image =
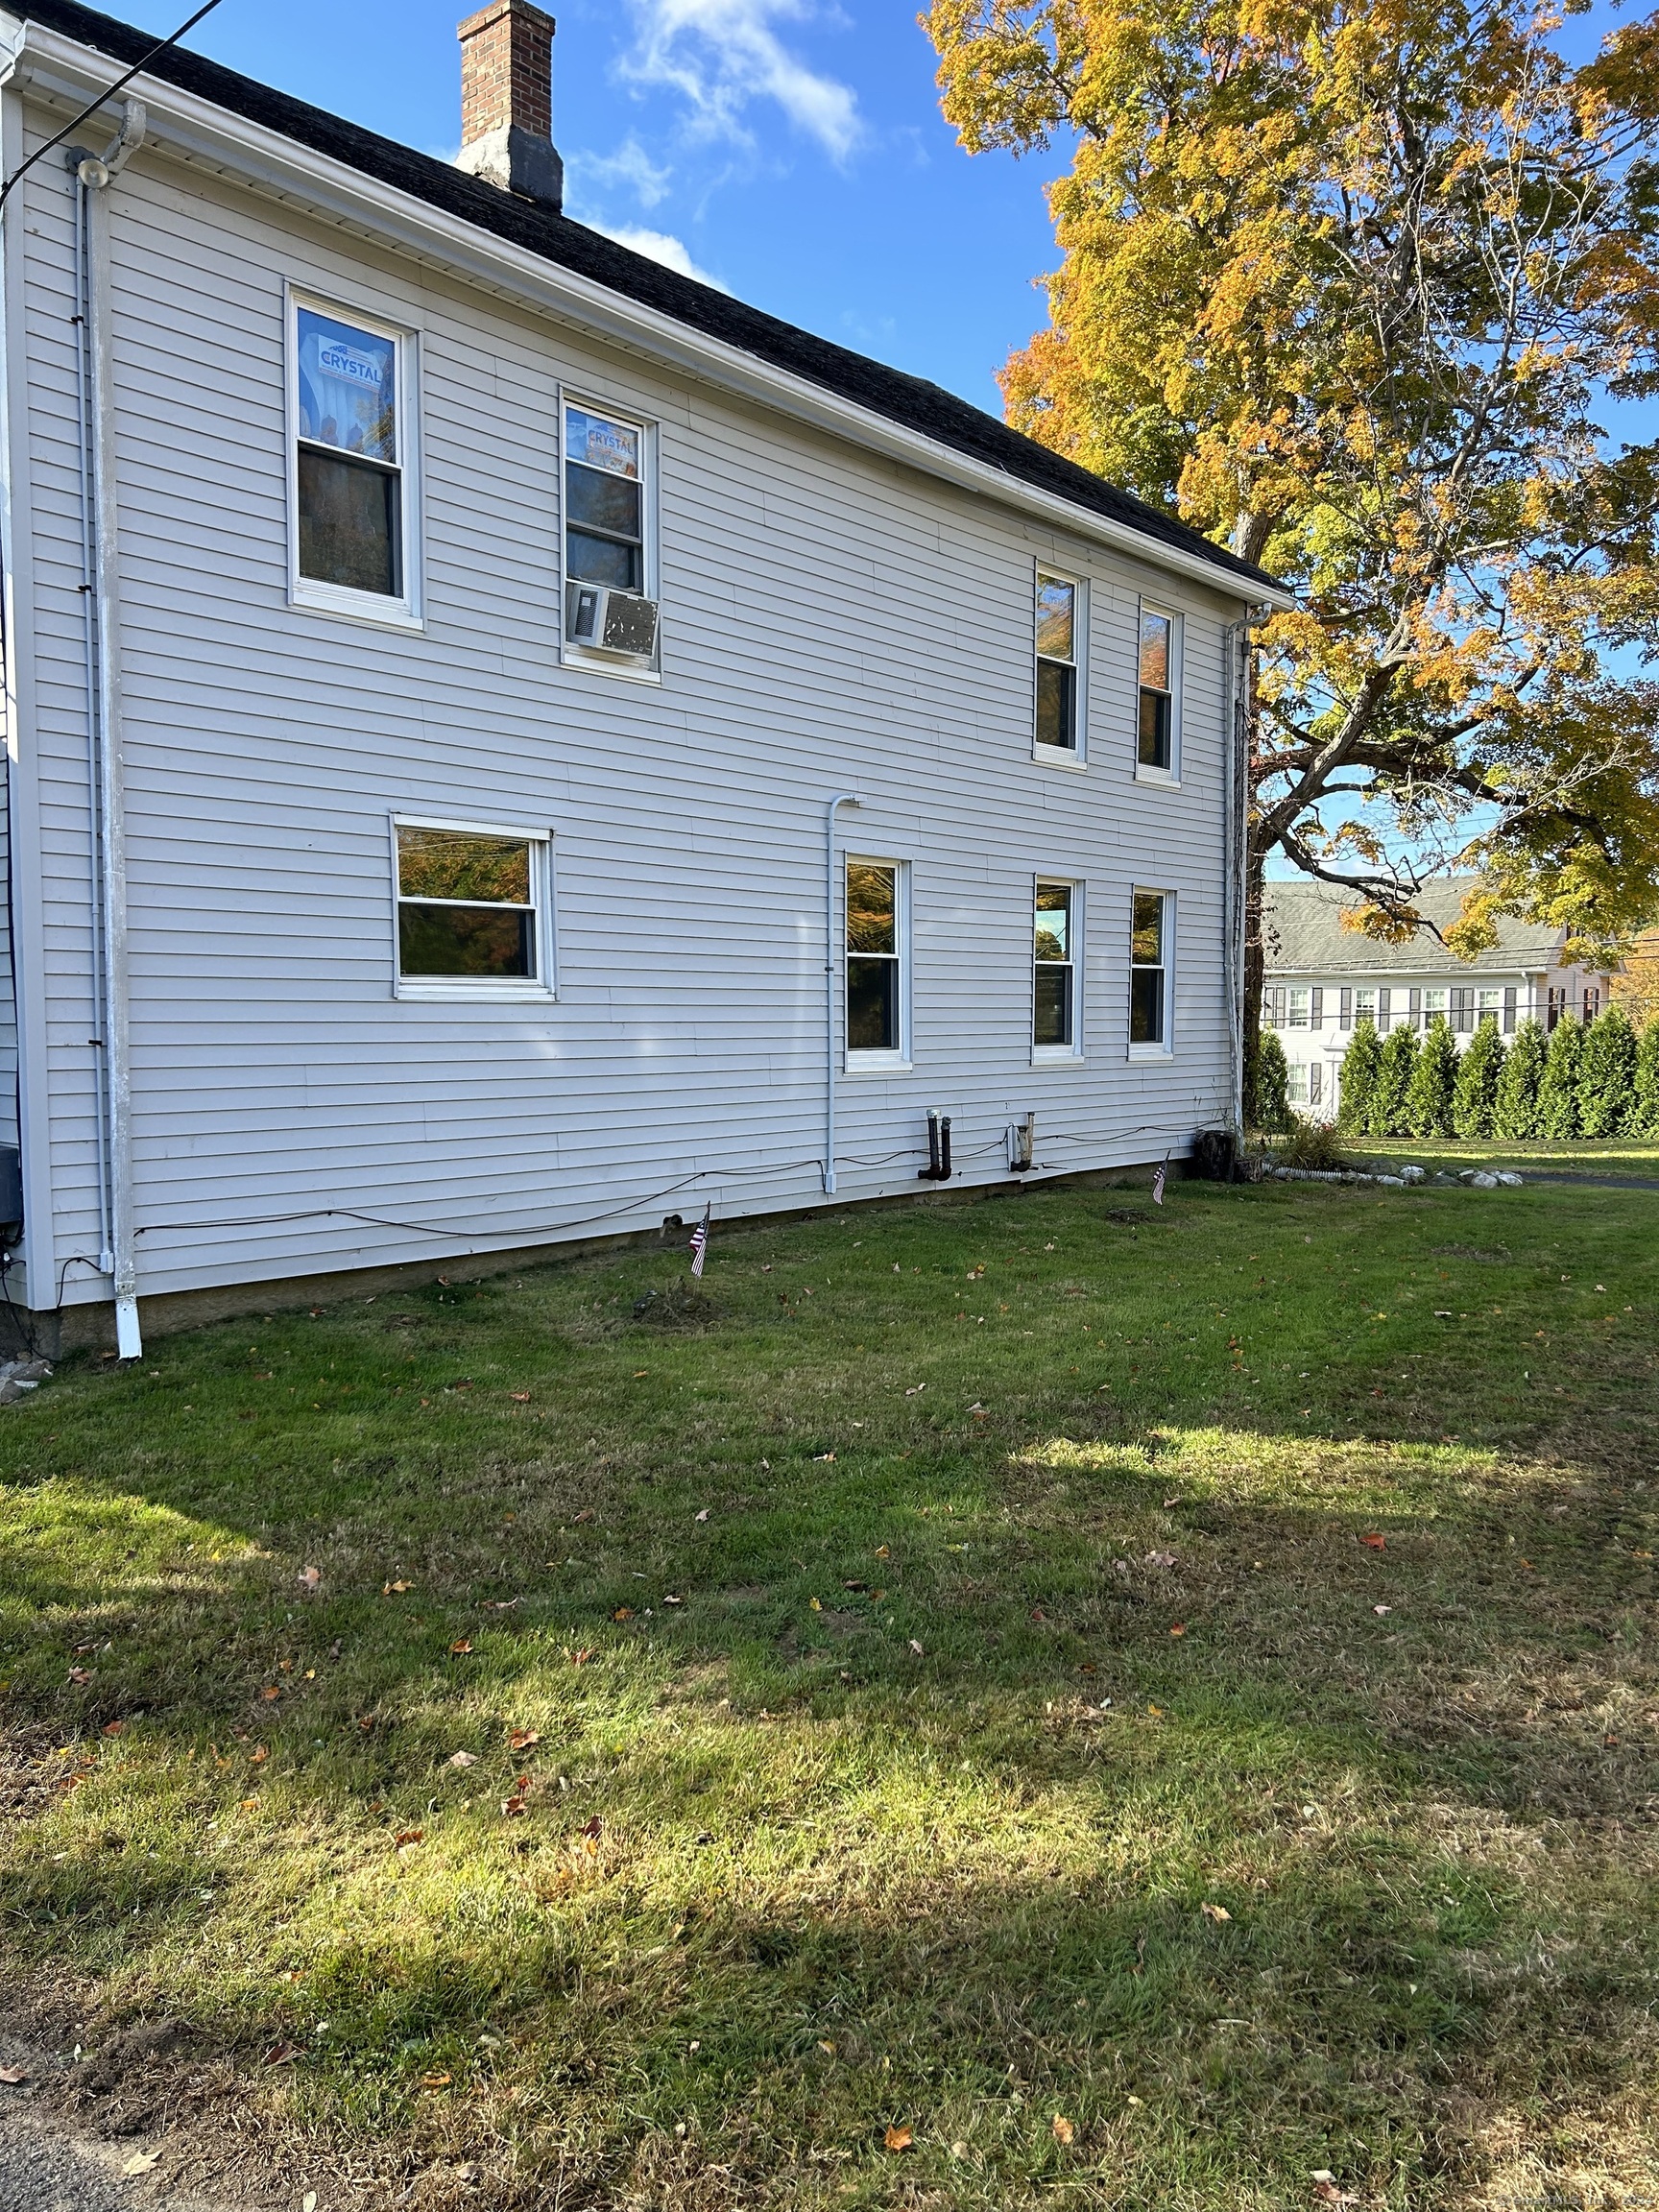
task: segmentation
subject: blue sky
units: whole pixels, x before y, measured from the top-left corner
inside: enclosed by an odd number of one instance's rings
[[[999,412],[994,369],[1044,321],[1044,303],[1031,282],[1055,258],[1041,185],[1063,160],[963,156],[938,111],[931,47],[902,0],[550,0],[559,26],[555,46],[555,136],[567,164],[567,210],[696,270],[758,306],[934,380]],[[194,50],[410,144],[450,156],[459,142],[458,0],[226,0],[185,41]],[[186,0],[111,9],[161,36],[190,12]]]

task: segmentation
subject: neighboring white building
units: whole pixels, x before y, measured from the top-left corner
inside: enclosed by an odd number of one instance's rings
[[[24,175],[7,202],[0,311],[6,671],[24,1263],[12,1290],[36,1310],[114,1304],[131,1349],[144,1299],[537,1247],[588,1235],[918,1190],[931,1108],[950,1117],[957,1177],[1004,1182],[1030,1128],[1038,1175],[1147,1162],[1233,1118],[1238,1074],[1235,698],[1249,607],[1291,603],[1268,577],[937,388],[811,338],[565,219],[545,116],[550,21],[517,0],[497,0],[466,25],[467,140],[459,165],[416,154],[175,49]],[[153,43],[61,0],[0,15],[7,178]]]
[[[1263,915],[1265,982],[1262,1022],[1280,1032],[1290,1073],[1289,1100],[1297,1112],[1313,1118],[1333,1119],[1339,1107],[1339,1069],[1357,1022],[1371,1022],[1381,1034],[1402,1024],[1422,1032],[1436,1015],[1445,1016],[1460,1048],[1488,1016],[1507,1037],[1529,1017],[1551,1031],[1564,1019],[1588,1022],[1610,1001],[1607,973],[1562,962],[1565,932],[1503,918],[1497,924],[1498,945],[1470,962],[1459,961],[1427,929],[1404,945],[1380,944],[1340,926],[1341,911],[1356,902],[1334,885],[1306,880],[1267,884]],[[1453,877],[1426,884],[1413,903],[1442,932],[1456,920],[1472,878]]]

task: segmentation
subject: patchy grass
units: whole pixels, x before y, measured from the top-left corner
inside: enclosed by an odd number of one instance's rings
[[[1517,1142],[1461,1141],[1436,1142],[1354,1138],[1345,1141],[1354,1155],[1405,1161],[1417,1160],[1429,1166],[1499,1166],[1535,1172],[1659,1181],[1659,1139],[1639,1138],[1595,1141],[1543,1141]]]
[[[355,2200],[724,2212],[725,2207],[1305,2207],[1316,2169],[1378,2207],[1644,2202],[1659,2192],[1659,1939],[1653,1925],[1659,1699],[1652,1639],[1659,1198],[1589,1190],[1369,1192],[1186,1186],[1160,1211],[1127,1192],[1055,1192],[717,1233],[701,1305],[685,1302],[683,1258],[644,1251],[158,1340],[139,1367],[74,1363],[3,1423],[0,1616],[12,1791],[0,1849],[4,1954],[17,1988],[66,1979],[89,2020],[182,2015],[249,2105],[382,2178]]]

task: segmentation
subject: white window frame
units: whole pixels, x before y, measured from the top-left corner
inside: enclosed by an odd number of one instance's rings
[[[1310,1065],[1299,1062],[1287,1062],[1286,1103],[1293,1105],[1308,1106],[1310,1102]],[[1298,1078],[1300,1078],[1300,1089],[1298,1092]]]
[[[554,833],[552,829],[395,812],[388,817],[390,861],[392,997],[397,999],[488,1004],[556,1000],[558,994],[553,856]],[[406,828],[524,841],[530,848],[530,887],[535,915],[536,977],[500,977],[406,978],[401,974],[399,949],[399,859],[397,831]]]
[[[1181,784],[1184,670],[1184,617],[1172,608],[1142,598],[1138,604],[1135,633],[1133,746],[1135,781],[1177,789]],[[1142,617],[1149,613],[1169,621],[1170,766],[1166,769],[1142,764],[1139,758],[1140,728],[1140,664]]]
[[[1310,1008],[1311,987],[1304,986],[1291,986],[1288,992],[1286,1027],[1290,1029],[1307,1029],[1310,1027]]]
[[[559,527],[557,614],[561,665],[601,673],[609,678],[660,686],[662,680],[658,486],[661,439],[659,422],[630,406],[620,405],[591,391],[560,385],[558,393],[558,483]],[[566,552],[567,504],[565,486],[566,416],[571,407],[601,416],[637,433],[640,440],[642,595],[658,603],[660,612],[656,649],[649,663],[570,641],[565,633],[568,571]]]
[[[1056,565],[1039,561],[1033,565],[1031,583],[1031,738],[1033,761],[1068,771],[1086,769],[1088,741],[1089,591],[1087,580]],[[1074,744],[1069,748],[1041,741],[1037,734],[1037,673],[1040,660],[1051,658],[1038,654],[1037,645],[1038,591],[1045,581],[1070,586],[1073,593],[1072,668],[1074,677],[1073,724]]]
[[[1073,1065],[1085,1057],[1084,1021],[1085,932],[1085,885],[1080,879],[1055,872],[1042,872],[1034,876],[1031,888],[1032,936],[1031,1061],[1033,1066]],[[1071,1042],[1064,1045],[1039,1045],[1035,1038],[1035,923],[1037,892],[1044,887],[1065,888],[1070,895],[1069,965],[1071,976]]]
[[[421,455],[419,333],[412,327],[290,282],[284,288],[288,600],[291,607],[407,632],[423,632]],[[395,598],[301,576],[300,569],[299,454],[301,440],[298,316],[302,308],[330,317],[394,343],[397,367],[396,416],[399,455],[402,595]]]
[[[841,946],[840,1006],[843,1071],[849,1074],[903,1072],[911,1067],[911,976],[910,862],[894,854],[850,851],[843,853],[840,878],[841,903],[840,941]],[[899,1043],[896,1048],[853,1047],[849,1043],[848,960],[854,956],[848,944],[847,882],[849,870],[854,865],[889,869],[895,872],[895,923]]]
[[[1126,1030],[1130,1023],[1135,964],[1133,959],[1134,902],[1138,896],[1157,896],[1164,902],[1163,926],[1163,1040],[1153,1043],[1129,1041],[1126,1055],[1131,1060],[1164,1060],[1173,1057],[1177,898],[1173,892],[1155,885],[1137,883],[1131,886],[1127,933],[1129,959],[1128,988],[1123,1004]]]

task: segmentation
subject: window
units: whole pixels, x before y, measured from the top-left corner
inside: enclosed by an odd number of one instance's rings
[[[1549,986],[1547,992],[1547,1030],[1552,1032],[1566,1012],[1568,1004],[1568,995],[1565,987]]]
[[[1039,572],[1036,584],[1036,742],[1041,745],[1076,753],[1078,745],[1077,681],[1078,674],[1079,589],[1074,582]]]
[[[846,866],[846,1049],[849,1055],[877,1052],[899,1055],[902,1048],[902,872],[897,863],[848,859]]]
[[[296,301],[293,305],[294,570],[296,596],[335,606],[344,612],[412,613],[406,541],[408,517],[405,339],[387,329]]]
[[[1355,1018],[1357,1022],[1370,1022],[1375,1026],[1377,1016],[1377,991],[1375,987],[1356,987],[1355,998]]]
[[[565,407],[565,574],[566,581],[587,582],[632,593],[645,592],[644,430],[642,426],[571,402]]]
[[[1483,1021],[1490,1016],[1496,1023],[1502,1012],[1503,995],[1501,988],[1482,988],[1479,990],[1477,1001],[1478,1021]]]
[[[1425,1025],[1446,1015],[1448,1003],[1447,990],[1443,987],[1428,987],[1424,989],[1423,999]]]
[[[1175,666],[1177,628],[1173,617],[1143,608],[1141,614],[1139,656],[1139,710],[1138,765],[1142,768],[1172,775],[1175,767]]]
[[[1288,1009],[1288,1028],[1306,1028],[1310,1026],[1310,993],[1307,988],[1293,987],[1289,989]]]
[[[1293,1105],[1307,1105],[1310,1101],[1310,1070],[1306,1064],[1293,1063],[1288,1066],[1286,1094],[1287,1101]]]
[[[547,838],[510,830],[401,821],[395,823],[398,988],[419,995],[538,996],[549,989],[544,924],[547,874]]]
[[[1036,887],[1034,922],[1034,990],[1033,1041],[1035,1047],[1075,1049],[1075,959],[1073,927],[1074,887],[1068,883],[1039,881]]]
[[[1582,998],[1582,1021],[1587,1025],[1597,1019],[1599,1011],[1600,992],[1599,988],[1586,985],[1583,990]]]
[[[1169,924],[1172,901],[1167,894],[1134,891],[1131,954],[1130,1046],[1167,1048],[1168,1004],[1167,977]]]

